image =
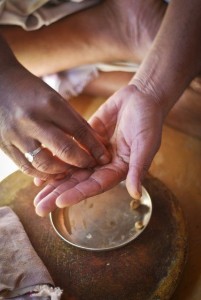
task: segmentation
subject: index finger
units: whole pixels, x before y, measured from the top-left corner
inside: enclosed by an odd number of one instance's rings
[[[61,101],[61,105],[55,110],[57,111],[56,116],[54,110],[54,124],[56,120],[56,122],[59,126],[63,130],[76,139],[76,141],[92,155],[100,165],[104,164],[109,163],[111,157],[108,151],[104,145],[100,140],[93,129],[90,126],[86,120],[74,110],[70,104],[63,101]]]

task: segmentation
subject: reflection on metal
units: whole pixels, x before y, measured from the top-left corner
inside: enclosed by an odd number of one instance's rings
[[[139,207],[133,210],[130,206],[131,198],[126,189],[124,182],[104,193],[87,199],[77,204],[67,208],[61,209],[56,209],[50,216],[51,223],[56,232],[62,239],[70,244],[83,249],[97,251],[109,250],[123,246],[135,239],[135,238],[141,234],[148,224],[152,213],[152,203],[149,195],[143,186],[142,191],[141,203]],[[142,226],[136,226],[136,224],[142,224]]]

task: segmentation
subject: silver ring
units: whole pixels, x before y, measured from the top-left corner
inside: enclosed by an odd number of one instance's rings
[[[43,148],[41,146],[39,147],[33,151],[31,152],[26,152],[24,155],[29,162],[33,162],[34,158]]]

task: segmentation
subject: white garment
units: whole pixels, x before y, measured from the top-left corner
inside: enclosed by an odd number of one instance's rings
[[[98,76],[98,70],[95,65],[86,65],[79,67],[75,68],[65,71],[59,72],[55,74],[48,75],[43,77],[43,81],[45,82],[55,90],[63,97],[68,101],[71,97],[75,97],[82,93],[87,84]]]
[[[47,26],[55,22],[64,17],[94,5],[101,1],[99,0],[68,0],[64,1],[60,0],[50,0],[52,1],[44,0],[28,0],[24,1],[20,0],[0,0],[0,25],[17,25],[28,31],[38,29],[45,25]]]
[[[55,90],[63,97],[67,100],[71,98],[71,97],[75,97],[82,93],[85,87],[93,80],[99,76],[99,71],[105,72],[118,71],[135,73],[139,67],[139,65],[133,63],[119,62],[114,62],[110,64],[108,63],[101,63],[90,65],[86,65],[68,70],[49,75],[43,77],[43,81],[45,82]]]

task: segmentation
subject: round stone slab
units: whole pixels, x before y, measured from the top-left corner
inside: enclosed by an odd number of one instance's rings
[[[170,299],[179,281],[186,261],[187,245],[187,237],[185,221],[181,209],[177,200],[171,192],[157,179],[149,177],[143,183],[151,198],[153,209],[151,218],[147,227],[140,236],[124,246],[113,250],[105,251],[88,251],[80,249],[69,244],[62,240],[56,233],[51,225],[49,217],[43,218],[38,217],[35,213],[33,205],[33,199],[40,189],[34,186],[32,179],[18,171],[5,179],[0,185],[0,206],[9,205],[19,217],[33,246],[51,274],[56,286],[60,286],[64,290],[63,299],[74,300],[135,300],[163,300]],[[120,194],[116,194],[117,199]]]

